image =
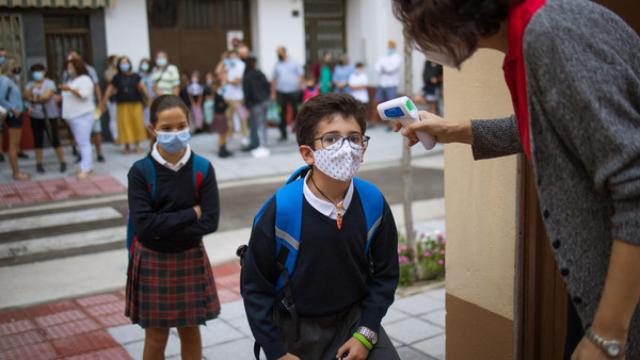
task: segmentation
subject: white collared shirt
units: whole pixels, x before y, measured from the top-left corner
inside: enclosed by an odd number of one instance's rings
[[[327,200],[318,197],[309,189],[308,183],[311,172],[309,172],[306,176],[304,181],[303,192],[305,198],[314,209],[326,216],[334,220],[338,219],[337,218],[337,209],[335,205]],[[351,202],[353,197],[354,189],[353,180],[352,180],[343,201],[343,216],[347,210]]]
[[[158,150],[158,146],[157,142],[153,144],[151,155],[153,159],[165,167],[177,173],[188,161],[191,156],[191,150],[190,145],[186,145],[186,150],[184,154],[180,160],[176,164],[172,164],[163,158],[160,154]]]

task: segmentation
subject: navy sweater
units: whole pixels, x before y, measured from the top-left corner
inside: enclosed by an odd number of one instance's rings
[[[343,217],[343,230],[337,230],[336,221],[320,213],[305,200],[303,206],[301,240],[297,263],[291,282],[293,297],[300,316],[308,317],[332,315],[358,305],[362,311],[360,324],[379,332],[381,320],[393,301],[399,275],[397,248],[397,231],[394,219],[386,202],[382,221],[372,241],[370,250],[373,263],[373,274],[370,274],[369,263],[364,251],[367,229],[361,204],[356,190],[352,203]],[[279,274],[276,264],[275,241],[275,200],[271,200],[261,218],[254,227],[242,271],[242,294],[250,326],[256,340],[264,349],[268,359],[276,359],[286,354],[279,329],[272,319],[273,305],[277,303],[274,285]]]
[[[157,163],[149,154],[156,170],[157,182],[155,201],[151,201],[147,183],[142,173],[133,165],[128,174],[128,199],[130,212],[138,235],[138,241],[146,247],[155,251],[172,253],[184,251],[199,245],[203,235],[217,231],[220,210],[218,189],[214,170],[210,163],[208,174],[201,183],[199,203],[195,197],[195,189],[192,177],[193,153],[188,162],[177,173]],[[198,219],[193,208],[198,202],[202,210],[202,216]]]

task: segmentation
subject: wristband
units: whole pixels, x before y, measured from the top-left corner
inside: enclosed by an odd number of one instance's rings
[[[369,340],[367,339],[361,334],[357,332],[352,335],[352,336],[361,343],[370,351],[373,349],[373,346]]]

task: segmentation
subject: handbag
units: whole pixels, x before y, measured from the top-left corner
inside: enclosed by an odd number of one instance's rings
[[[270,101],[269,106],[268,104],[266,119],[267,123],[268,123],[272,125],[276,125],[280,124],[280,110],[278,104],[274,101]]]

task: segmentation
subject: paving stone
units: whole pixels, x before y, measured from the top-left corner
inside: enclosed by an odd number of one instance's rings
[[[70,300],[60,301],[51,303],[47,303],[35,306],[25,309],[25,311],[31,318],[44,316],[53,314],[65,311],[74,310],[79,310],[78,305],[74,301]]]
[[[434,324],[444,328],[446,324],[446,311],[444,310],[439,310],[432,313],[422,316],[422,318]]]
[[[422,294],[420,294],[397,300],[392,306],[393,309],[401,311],[410,315],[420,315],[429,313],[437,310],[444,309],[445,305],[443,301],[440,301]]]
[[[78,310],[71,310],[34,318],[37,324],[42,327],[46,327],[74,321],[86,319],[87,317],[85,314]]]
[[[0,336],[5,336],[19,333],[27,331],[35,328],[35,325],[29,320],[23,320],[5,322],[0,324]]]
[[[59,357],[54,347],[49,343],[44,343],[34,344],[19,348],[12,349],[7,351],[0,351],[0,360],[14,360],[18,359],[41,360],[46,360],[55,359]]]
[[[124,313],[125,308],[125,304],[123,300],[115,298],[118,299],[114,302],[106,303],[94,306],[88,307],[85,309],[88,314],[94,317],[99,317],[104,315],[108,315],[116,313]]]
[[[242,333],[235,329],[225,322],[219,319],[217,320],[212,320],[207,322],[207,326],[201,326],[200,328],[203,345],[203,347],[206,347],[227,342],[245,337]]]
[[[131,324],[131,320],[121,313],[115,313],[117,314],[105,315],[101,316],[96,319],[102,326],[108,328],[122,325]]]
[[[445,359],[446,338],[444,334],[410,345],[414,348],[422,352],[427,354],[432,357],[438,359]]]
[[[252,334],[250,326],[246,317],[245,315],[244,317],[242,317],[236,318],[230,321],[229,320],[230,325],[239,331],[244,335],[253,338],[253,334]]]
[[[112,348],[100,350],[88,353],[65,358],[65,360],[130,360],[132,359],[122,347],[118,346]]]
[[[230,275],[218,277],[215,278],[215,282],[219,287],[230,288],[238,287],[240,283],[240,275],[239,273],[235,273]]]
[[[222,304],[237,301],[241,299],[241,297],[239,293],[223,288],[219,288],[217,292],[218,292],[218,296],[220,301]]]
[[[21,347],[46,341],[44,337],[39,331],[35,330],[31,330],[29,331],[15,334],[0,336],[0,351]]]
[[[98,295],[82,298],[75,301],[83,307],[89,307],[101,304],[116,302],[120,300],[116,295],[112,294],[102,294]]]
[[[44,328],[44,331],[48,339],[52,340],[89,332],[99,329],[101,326],[91,319],[82,319],[84,320],[75,321],[58,325],[53,326]]]
[[[254,359],[253,348],[254,343],[252,339],[243,338],[241,339],[209,347],[203,348],[203,357],[208,360],[229,359],[227,360],[236,359]]]
[[[63,356],[69,356],[78,355],[104,349],[116,347],[118,345],[106,331],[99,330],[89,333],[85,333],[56,340],[53,341],[53,345],[58,353]]]
[[[390,337],[405,344],[409,344],[429,338],[444,332],[444,330],[436,326],[415,318],[410,318],[399,321],[384,327]]]
[[[446,290],[443,286],[443,288],[441,288],[429,291],[424,294],[427,296],[432,297],[436,299],[441,301],[445,301],[446,295]]]
[[[126,325],[118,326],[107,329],[107,332],[112,336],[114,340],[120,344],[126,344],[139,341],[144,339],[145,334],[143,329],[138,325],[128,324],[130,325]]]
[[[431,358],[425,354],[422,353],[412,348],[407,346],[404,346],[396,349],[399,355],[401,360],[431,360]]]
[[[385,316],[382,320],[382,325],[386,325],[407,318],[409,315],[396,309],[392,307],[390,308],[389,308]]]
[[[221,305],[221,312],[219,318],[226,320],[228,320],[244,316],[246,316],[244,305],[242,301],[236,301],[234,302],[225,303]]]

